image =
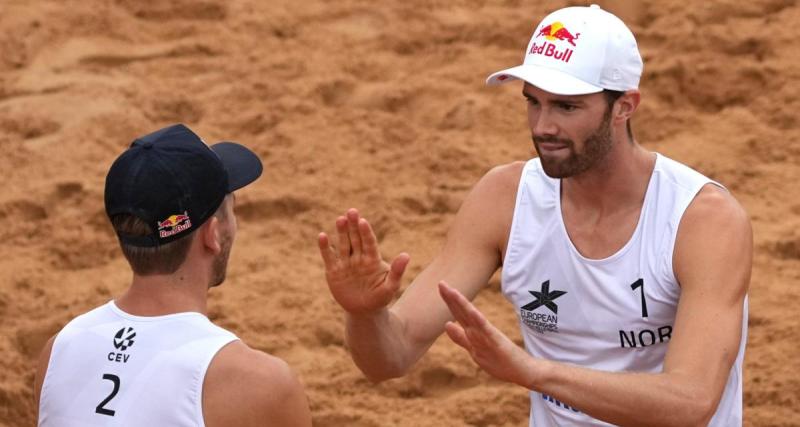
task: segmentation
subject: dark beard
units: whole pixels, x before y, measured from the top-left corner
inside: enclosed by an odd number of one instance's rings
[[[553,137],[536,135],[532,137],[536,150],[540,157],[543,169],[548,176],[554,178],[567,178],[584,172],[596,165],[606,158],[612,147],[612,142],[610,125],[611,111],[610,107],[604,115],[601,123],[595,131],[585,139],[583,153],[576,153],[574,143],[571,139],[560,139]],[[543,142],[554,142],[565,144],[570,154],[566,159],[558,160],[542,156],[538,144]]]

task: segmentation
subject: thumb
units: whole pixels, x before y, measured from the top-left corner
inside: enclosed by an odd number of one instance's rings
[[[387,281],[391,287],[395,289],[399,287],[401,280],[407,266],[410,261],[410,256],[406,253],[401,253],[392,261],[387,279]]]

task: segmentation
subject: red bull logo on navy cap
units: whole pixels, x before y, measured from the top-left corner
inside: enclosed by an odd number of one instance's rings
[[[170,216],[163,220],[158,222],[159,238],[165,238],[171,236],[191,228],[192,224],[187,212],[186,211],[182,214],[175,214]]]
[[[545,39],[542,44],[537,44],[534,40],[529,51],[529,54],[541,55],[565,62],[569,62],[572,56],[573,50],[567,47],[560,49],[552,42],[567,42],[574,47],[581,33],[571,33],[561,22],[557,21],[540,28],[534,37],[535,40],[541,37]]]

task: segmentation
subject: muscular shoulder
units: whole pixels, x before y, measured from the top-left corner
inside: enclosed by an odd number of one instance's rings
[[[682,218],[680,227],[683,234],[713,234],[713,231],[721,228],[730,231],[749,232],[750,226],[749,218],[743,208],[729,192],[713,184],[706,184],[698,193],[687,209]]]
[[[485,246],[497,251],[504,246],[503,242],[507,235],[512,220],[517,190],[521,174],[525,163],[520,161],[495,167],[485,174],[475,185],[462,204],[451,231],[451,235],[471,237],[473,241],[467,242],[471,246]]]
[[[518,186],[522,171],[526,163],[523,161],[518,161],[494,167],[485,174],[476,186],[482,186],[495,191],[499,190],[506,194],[511,193],[515,195]]]
[[[476,213],[483,219],[498,217],[498,212],[501,218],[512,214],[513,208],[516,198],[516,194],[521,174],[525,164],[524,162],[515,162],[495,167],[485,174],[474,187],[464,202],[462,209],[470,213]]]
[[[711,286],[734,282],[738,283],[746,289],[752,260],[752,231],[748,216],[743,208],[730,193],[711,183],[702,188],[685,212],[680,222],[673,259],[676,275],[683,286],[688,283],[707,283]],[[719,280],[723,275],[727,280]]]
[[[206,425],[211,426],[238,425],[242,426],[257,425],[261,426],[268,425],[304,426],[310,424],[308,405],[302,385],[287,363],[278,358],[250,348],[241,341],[234,341],[220,350],[209,367],[203,386],[203,408]]]

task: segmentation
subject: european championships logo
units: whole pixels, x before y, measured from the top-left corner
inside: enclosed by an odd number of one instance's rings
[[[558,320],[557,316],[558,310],[558,306],[554,301],[568,292],[557,290],[551,291],[549,279],[541,284],[541,291],[527,291],[537,299],[521,307],[520,312],[520,317],[524,323],[538,332],[543,333],[547,331],[552,332],[558,332]],[[541,307],[546,307],[552,314],[545,312],[534,312]]]

